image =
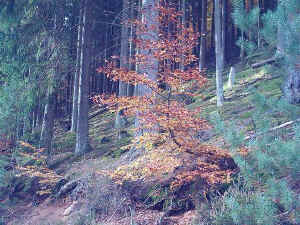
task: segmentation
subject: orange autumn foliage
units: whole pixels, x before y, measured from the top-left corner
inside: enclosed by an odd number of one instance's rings
[[[19,150],[18,154],[28,161],[26,162],[32,162],[28,165],[21,163],[16,166],[16,177],[29,177],[34,178],[38,180],[39,187],[34,187],[38,189],[36,193],[40,196],[47,195],[51,194],[53,189],[59,180],[62,179],[62,176],[57,174],[54,170],[48,168],[46,162],[47,158],[44,152],[45,149],[41,148],[37,148],[27,142],[19,141],[19,145],[22,150]]]
[[[174,170],[184,164],[179,155],[183,153],[189,153],[201,158],[210,159],[212,154],[218,158],[229,155],[225,152],[209,145],[203,145],[197,137],[198,131],[210,129],[210,125],[201,116],[201,108],[191,110],[187,109],[184,101],[180,100],[180,96],[193,97],[193,90],[205,87],[207,81],[203,71],[198,70],[197,57],[192,54],[199,37],[199,33],[194,32],[192,26],[188,27],[183,26],[181,22],[181,12],[163,2],[157,8],[158,12],[158,26],[147,27],[143,21],[129,21],[137,31],[136,47],[148,54],[137,54],[128,61],[135,64],[140,68],[151,68],[154,59],[159,62],[156,80],[151,80],[149,74],[118,67],[116,61],[119,57],[114,57],[105,66],[98,69],[98,73],[102,73],[114,81],[120,81],[134,85],[146,86],[152,92],[142,96],[125,97],[121,96],[110,96],[100,95],[93,98],[94,102],[101,105],[107,105],[114,111],[122,110],[125,116],[138,116],[139,126],[135,128],[138,135],[132,141],[131,148],[148,150],[146,154],[130,164],[125,165],[108,174],[118,182],[141,179],[155,175],[161,176]],[[174,187],[193,180],[199,177],[205,177],[212,183],[220,183],[228,178],[229,171],[222,171],[212,160],[208,162],[199,162],[199,168],[190,174],[183,173],[177,177],[172,185]],[[158,39],[148,39],[144,37],[153,33],[158,33]]]

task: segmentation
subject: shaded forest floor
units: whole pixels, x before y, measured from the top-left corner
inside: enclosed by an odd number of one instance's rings
[[[82,192],[68,195],[51,201],[50,198],[34,204],[30,201],[13,204],[4,208],[11,225],[16,224],[48,225],[63,224],[97,224],[102,225],[133,224],[134,220],[136,224],[151,225],[158,224],[159,219],[163,219],[165,224],[192,224],[197,211],[194,207],[184,212],[175,213],[171,215],[165,215],[161,207],[152,207],[146,204],[138,203],[135,208],[118,208],[118,206],[131,205],[126,203],[130,198],[122,198],[122,193],[118,193],[111,185],[110,181],[105,180],[99,171],[108,170],[117,167],[128,149],[120,148],[131,142],[129,137],[118,140],[114,126],[114,113],[105,112],[89,120],[90,139],[93,150],[80,158],[73,155],[75,136],[64,129],[61,122],[57,122],[55,135],[54,152],[49,167],[59,175],[70,181],[86,180],[88,182],[82,182]],[[196,91],[197,96],[192,99],[188,107],[192,109],[199,106],[203,107],[203,117],[210,120],[215,112],[219,112],[227,121],[235,122],[241,131],[245,132],[246,136],[252,134],[254,129],[251,116],[255,111],[255,105],[251,102],[255,95],[253,88],[267,98],[275,97],[280,98],[282,94],[280,87],[283,81],[280,70],[276,70],[267,65],[256,69],[241,64],[237,66],[236,84],[232,90],[228,88],[227,83],[228,70],[224,73],[225,91],[225,101],[224,106],[221,110],[216,108],[215,85],[214,74],[208,71],[208,86]],[[293,115],[287,113],[272,118],[273,126],[279,125],[291,120],[300,115],[300,107],[296,108]],[[226,144],[223,138],[212,131],[204,141],[215,144],[224,149]],[[93,219],[94,223],[86,222],[92,220],[85,209],[85,205],[100,205],[98,213],[104,216]],[[101,110],[98,106],[93,106],[90,112],[90,116]],[[75,200],[82,195],[86,202],[79,203]],[[136,186],[137,191],[141,186]],[[71,213],[65,211],[69,209]],[[104,185],[108,188],[103,189]]]

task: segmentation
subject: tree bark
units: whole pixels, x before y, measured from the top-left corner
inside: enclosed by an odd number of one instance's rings
[[[181,3],[180,7],[183,14],[182,16],[181,23],[181,24],[184,28],[187,24],[185,23],[187,23],[186,18],[186,0],[181,0],[181,2],[179,3]],[[181,60],[181,64],[180,62],[179,67],[181,71],[184,71],[185,67],[184,62],[184,57],[186,56],[182,55]]]
[[[200,55],[199,70],[203,70],[206,66],[206,47],[207,29],[207,0],[202,0],[202,9],[201,34],[200,52]]]
[[[221,51],[223,65],[222,67],[224,68],[226,60],[225,43],[226,45],[226,31],[227,21],[226,16],[227,16],[226,12],[227,10],[227,1],[225,0],[222,1],[221,18],[221,28],[222,44],[222,53]]]
[[[215,6],[214,1],[211,1],[212,7],[212,16],[211,21],[212,19],[211,26],[211,45],[210,47],[211,51],[215,51],[214,47],[215,49]]]
[[[47,150],[48,156],[51,152],[51,149],[53,134],[54,121],[55,113],[55,108],[56,100],[54,91],[52,86],[50,84],[47,91],[47,102],[45,106],[43,121],[41,134],[40,141],[40,148],[44,148]]]
[[[216,88],[217,102],[217,106],[220,107],[222,106],[224,101],[223,86],[223,80],[222,76],[224,65],[224,51],[222,29],[222,1],[220,0],[215,0],[215,43],[216,63]]]
[[[242,43],[241,47],[240,48],[240,57],[243,61],[245,57],[245,52],[244,43]],[[243,30],[241,30],[241,37],[243,42],[246,40],[245,39],[245,31]],[[244,7],[246,6],[245,1],[246,0],[243,0],[243,7]]]
[[[128,27],[127,23],[122,25],[121,36],[121,42],[120,63],[120,67],[129,69],[128,54],[129,50],[128,46],[129,38]],[[120,130],[126,125],[127,121],[122,111],[118,111],[115,122],[115,126],[118,130],[118,134],[119,138],[122,138]],[[123,22],[127,22],[129,13],[129,1],[127,0],[123,0],[123,4],[122,15]],[[127,96],[127,92],[128,84],[121,81],[119,81],[119,96]]]
[[[82,21],[83,15],[82,11],[83,11],[82,7],[80,5],[80,11],[79,15],[78,28],[77,47],[76,61],[76,65],[74,77],[73,92],[72,115],[71,131],[75,133],[77,129],[78,109],[78,103],[79,83],[79,77],[81,58],[82,38],[82,26],[83,19]]]
[[[89,91],[90,53],[90,39],[91,13],[92,7],[91,9],[92,0],[83,0],[83,12],[82,35],[82,39],[81,58],[79,80],[78,108],[78,114],[76,136],[76,143],[75,154],[80,155],[85,153],[90,150],[89,140],[88,133],[89,135],[88,124],[89,97],[88,95]]]
[[[156,8],[157,0],[143,0],[142,3],[142,7],[144,10],[142,17],[142,21],[147,23],[147,27],[151,28],[153,26],[157,28],[158,24],[158,13]],[[153,81],[156,81],[157,77],[158,69],[158,60],[153,56],[151,56],[151,52],[148,50],[140,49],[140,53],[143,55],[148,55],[149,57],[149,61],[151,62],[151,66],[141,67],[139,67],[140,73],[145,74]],[[159,32],[150,30],[141,38],[144,40],[157,41],[158,39],[158,33]],[[138,88],[138,96],[143,96],[147,94],[149,94],[153,91],[148,87],[143,85],[139,85]]]
[[[135,67],[134,63],[130,62],[130,60],[134,54],[135,50],[134,42],[133,41],[135,30],[133,25],[131,23],[130,27],[129,40],[129,58],[128,66],[130,70],[134,70],[135,68]],[[135,6],[134,5],[134,1],[130,1],[130,19],[136,19],[134,14],[134,10]],[[134,85],[130,84],[128,84],[127,87],[127,96],[133,96],[134,94]]]
[[[142,0],[142,21],[148,25],[146,26],[150,28],[155,26],[157,30],[158,28],[158,11],[156,8],[157,0]],[[140,65],[138,67],[138,72],[141,74],[146,74],[148,78],[152,80],[152,81],[156,81],[157,77],[158,69],[158,60],[154,57],[150,51],[150,50],[139,49],[140,54],[148,56],[148,63],[150,62],[151,66],[147,65],[146,66]],[[141,39],[147,41],[157,41],[158,39],[158,31],[149,30],[147,33],[141,36]],[[152,93],[152,90],[148,87],[144,85],[137,85],[136,90],[136,95],[139,96],[144,96]],[[138,128],[140,127],[140,122],[139,115],[137,115],[135,122],[135,127]],[[143,134],[143,130],[140,130],[136,132],[136,136],[139,136]]]
[[[295,65],[290,65],[287,70],[288,74],[288,76],[285,82],[283,90],[286,98],[289,103],[294,104],[300,103],[300,68]]]

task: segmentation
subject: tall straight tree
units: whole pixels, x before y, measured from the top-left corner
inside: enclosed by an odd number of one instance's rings
[[[158,7],[158,0],[142,0],[142,7],[141,11],[142,17],[142,23],[146,24],[149,29],[145,32],[141,32],[140,36],[138,39],[142,40],[143,44],[156,43],[158,39],[158,30],[159,26],[158,25],[159,21],[158,12],[157,5]],[[158,65],[158,60],[154,56],[150,49],[145,49],[141,46],[139,46],[138,54],[140,54],[147,57],[147,60],[149,64],[145,65],[138,65],[138,73],[143,74],[153,81],[157,81]],[[137,85],[136,90],[136,96],[144,96],[152,93],[152,90],[148,86],[144,85]],[[138,129],[140,126],[140,120],[138,114],[135,121],[135,127]],[[137,130],[136,136],[142,135],[143,131],[141,130]]]
[[[182,12],[181,24],[184,28],[185,27],[187,22],[186,19],[186,0],[181,0],[180,3],[180,8]],[[184,55],[182,55],[181,59],[181,63],[179,65],[180,70],[184,71],[184,62],[183,64],[184,59]]]
[[[206,60],[205,62],[206,56],[206,49],[207,29],[207,0],[202,0],[202,8],[201,25],[201,38],[200,49],[199,66],[199,70],[203,70],[206,66]]]
[[[57,8],[55,12],[54,18],[54,22],[53,37],[46,37],[49,48],[50,54],[54,65],[54,70],[50,71],[53,74],[50,74],[49,82],[47,92],[47,99],[45,107],[42,128],[40,142],[40,147],[47,149],[49,155],[51,152],[51,147],[53,135],[54,124],[56,104],[56,96],[58,88],[58,83],[60,79],[61,67],[61,61],[60,57],[63,55],[60,53],[61,47],[60,34],[62,30],[63,26],[63,13],[64,1],[56,1]]]
[[[129,37],[128,26],[126,23],[129,17],[129,11],[130,13],[129,6],[129,0],[123,0],[122,17],[123,23],[121,33],[121,42],[120,63],[120,67],[129,69],[129,63],[128,59],[129,47],[128,49]],[[118,130],[119,128],[119,131],[123,128],[126,122],[126,119],[123,114],[122,110],[117,113],[115,125]],[[119,81],[119,96],[127,96],[128,86],[130,84],[124,83],[126,82]],[[121,132],[117,132],[119,133],[119,138],[121,138]]]
[[[76,132],[77,128],[78,110],[78,103],[79,83],[79,77],[81,58],[82,37],[82,25],[83,19],[82,21],[83,15],[83,10],[80,3],[79,9],[79,13],[78,28],[77,33],[78,31],[77,42],[77,47],[76,62],[74,78],[73,91],[72,111],[71,131],[74,132]]]
[[[82,33],[82,41],[80,63],[79,83],[78,106],[78,115],[77,122],[76,139],[76,143],[75,154],[79,155],[85,153],[90,150],[89,140],[88,135],[89,134],[88,125],[89,98],[88,94],[89,92],[89,84],[90,62],[90,46],[91,32],[90,27],[91,29],[92,9],[92,0],[83,0],[83,4],[82,6],[83,10]]]
[[[244,29],[241,29],[241,38],[242,42],[240,48],[240,58],[243,60],[245,57],[245,47],[243,42],[244,42],[246,38],[245,37],[245,33]],[[243,9],[244,11],[246,7],[246,3],[245,0],[242,0],[242,4],[241,6]]]
[[[222,106],[224,101],[223,80],[222,74],[224,69],[224,43],[223,39],[225,35],[223,35],[224,29],[222,21],[224,19],[222,15],[222,7],[224,7],[224,0],[216,0],[214,1],[215,5],[214,9],[215,9],[214,13],[215,23],[215,44],[216,64],[216,88],[217,102],[217,106]]]
[[[133,40],[135,34],[135,30],[133,25],[131,23],[130,27],[129,38],[129,59],[131,59],[134,54],[135,50],[135,46]],[[136,0],[130,0],[130,19],[135,19],[136,17]],[[128,84],[127,89],[127,96],[133,96],[134,94],[134,85],[130,84]],[[129,67],[130,69],[134,69],[135,67],[134,63],[129,61]]]

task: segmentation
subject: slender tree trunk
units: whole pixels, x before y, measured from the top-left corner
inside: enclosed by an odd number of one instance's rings
[[[89,101],[88,97],[89,89],[89,81],[90,59],[90,40],[91,12],[91,8],[92,0],[84,0],[83,5],[83,10],[82,39],[81,58],[81,62],[79,78],[79,83],[78,106],[78,114],[76,136],[76,143],[75,154],[79,155],[88,152],[91,148],[89,144],[88,129],[88,121]]]
[[[130,26],[129,43],[129,69],[131,70],[135,70],[135,66],[134,63],[130,62],[130,61],[135,53],[135,45],[133,41],[134,36],[136,31],[132,23]],[[136,12],[136,2],[135,0],[131,0],[130,3],[130,19],[136,19],[135,10]],[[133,96],[134,94],[134,85],[130,84],[127,87],[127,96]]]
[[[249,0],[248,3],[248,14],[254,7],[254,0]],[[250,41],[253,41],[254,37],[252,36],[254,36],[252,31],[249,31],[248,36]]]
[[[40,147],[46,149],[48,154],[52,153],[51,152],[51,149],[53,133],[54,121],[55,113],[55,109],[56,101],[55,94],[53,89],[55,89],[50,85],[49,85],[47,93],[47,102],[45,106],[43,121],[41,134],[40,141]]]
[[[215,46],[215,4],[214,2],[216,1],[211,1],[212,7],[212,16],[211,20],[212,18],[211,27],[211,51],[214,51],[215,49],[214,50]]]
[[[242,44],[240,50],[240,57],[243,61],[245,57],[245,52],[244,43],[243,43]],[[243,42],[244,42],[245,40],[245,31],[243,30],[241,30],[241,37]],[[245,0],[243,0],[243,5],[244,9],[246,7]]]
[[[34,109],[32,113],[32,134],[34,130],[34,129],[36,126],[36,107],[34,107]]]
[[[206,66],[206,51],[207,45],[206,47],[207,29],[207,0],[202,0],[202,11],[201,34],[200,52],[200,59],[199,66],[199,70],[203,70]]]
[[[226,0],[222,0],[221,21],[221,32],[222,42],[221,40],[222,49],[221,54],[222,60],[221,60],[223,64],[222,66],[223,70],[226,62],[226,55],[225,48],[226,40],[226,36],[227,16],[226,12],[227,10],[227,2]]]
[[[261,8],[260,1],[258,1],[258,7],[260,11],[259,15],[258,16],[257,31],[257,46],[259,50],[261,46],[261,41],[260,36],[262,35],[260,35],[261,19],[261,10],[262,12]]]
[[[121,42],[120,63],[120,67],[129,69],[128,56],[129,49],[128,47],[129,35],[128,31],[128,27],[127,23],[122,25],[121,36]],[[119,111],[116,117],[115,126],[118,130],[119,138],[122,138],[120,130],[125,126],[127,121],[122,111]],[[129,1],[127,0],[123,0],[122,18],[125,23],[128,19],[129,11]],[[121,96],[127,96],[127,92],[128,84],[121,81],[119,81],[119,91],[118,95]]]
[[[108,26],[106,23],[105,29],[106,27],[105,31],[106,29],[104,44],[105,48],[104,53],[104,60],[105,62],[108,58],[108,51],[107,49],[109,45],[108,42],[109,33]],[[103,76],[103,80],[102,85],[103,85],[102,87],[103,93],[108,93],[108,85],[109,81],[107,77],[105,76]]]
[[[186,18],[186,0],[181,0],[181,5],[180,7],[183,14],[182,13],[181,24],[184,28],[187,24],[185,23],[187,23]],[[180,70],[183,71],[184,71],[185,68],[184,61],[185,56],[183,54],[181,58],[181,63],[179,65]]]
[[[43,123],[43,117],[45,108],[44,104],[40,103],[40,105],[37,113],[37,117],[36,126],[39,128],[41,128]]]
[[[78,103],[79,83],[79,77],[81,58],[82,38],[82,22],[83,15],[82,11],[83,11],[82,7],[80,7],[80,13],[78,24],[78,28],[77,47],[76,66],[74,78],[73,95],[72,114],[71,132],[76,132],[77,128],[78,110]]]
[[[217,105],[218,107],[222,106],[224,101],[223,88],[223,78],[222,76],[224,64],[224,49],[222,37],[222,1],[220,0],[215,0],[215,43],[216,63],[216,85]]]

